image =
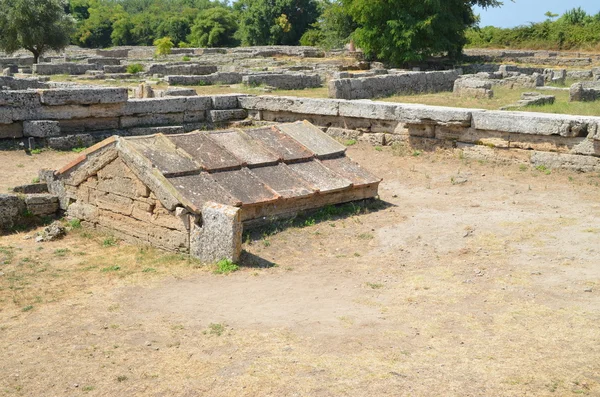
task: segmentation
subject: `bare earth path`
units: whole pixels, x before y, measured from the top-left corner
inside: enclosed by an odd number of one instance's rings
[[[119,243],[79,230],[58,242],[35,244],[22,233],[0,238],[0,395],[269,396],[600,396],[600,176],[536,170],[525,166],[470,162],[448,153],[393,155],[391,148],[349,147],[349,156],[385,179],[380,190],[382,200],[390,204],[382,209],[287,230],[244,243],[247,252],[278,265],[270,268],[243,267],[230,275],[218,275],[181,257]]]

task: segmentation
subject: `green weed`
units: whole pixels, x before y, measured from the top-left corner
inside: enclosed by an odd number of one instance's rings
[[[216,268],[213,273],[220,274],[228,274],[236,271],[239,270],[239,266],[228,259],[223,259],[216,263]]]

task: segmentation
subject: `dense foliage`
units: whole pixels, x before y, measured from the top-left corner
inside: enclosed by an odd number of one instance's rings
[[[467,32],[468,45],[472,47],[485,48],[483,47],[498,48],[508,47],[512,48],[549,49],[557,50],[564,49],[600,49],[600,12],[594,15],[589,15],[580,8],[575,8],[558,17],[559,16],[550,12],[546,13],[547,18],[545,21],[508,29],[503,29],[490,26],[479,29],[472,29]]]
[[[0,49],[8,53],[12,53],[20,49],[25,49],[33,53],[35,64],[40,56],[47,50],[61,50],[69,44],[69,36],[73,29],[74,25],[73,19],[65,13],[66,3],[61,0],[0,0]]]
[[[560,16],[548,12],[546,21],[510,29],[502,29],[493,27],[477,28],[478,17],[473,13],[473,6],[494,7],[502,4],[496,0],[134,0],[0,0],[0,48],[10,52],[23,47],[38,55],[47,49],[61,49],[70,42],[83,47],[99,48],[122,45],[150,45],[162,43],[178,47],[223,47],[240,45],[313,45],[327,48],[339,48],[353,41],[369,59],[376,59],[393,65],[420,61],[432,55],[444,54],[452,58],[460,56],[463,46],[564,49],[600,47],[600,14],[589,15],[578,7]]]

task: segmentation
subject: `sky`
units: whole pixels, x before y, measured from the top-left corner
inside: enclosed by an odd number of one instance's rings
[[[507,0],[503,0],[504,5],[498,8],[489,8],[485,10],[475,6],[475,13],[480,14],[481,18],[480,27],[491,25],[499,27],[513,27],[531,22],[541,22],[547,18],[543,15],[548,11],[557,14],[561,14],[570,9],[580,7],[590,14],[595,14],[600,12],[600,2],[597,0],[577,0],[573,1],[563,0],[514,0],[514,2]]]

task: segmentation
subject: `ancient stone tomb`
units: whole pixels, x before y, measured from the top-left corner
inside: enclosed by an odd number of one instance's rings
[[[86,150],[80,157],[60,170],[47,174],[49,189],[60,197],[61,206],[69,216],[81,219],[84,225],[108,231],[124,239],[153,245],[164,249],[187,252],[207,262],[228,258],[235,261],[240,255],[242,226],[294,215],[299,212],[327,205],[377,197],[379,179],[345,156],[345,147],[306,121],[244,130],[236,129],[211,132],[196,131],[188,134],[168,135],[159,134],[139,137],[111,137]]]

